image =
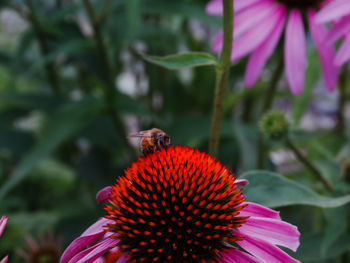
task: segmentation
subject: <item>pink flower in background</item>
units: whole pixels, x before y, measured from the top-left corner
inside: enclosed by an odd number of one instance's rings
[[[287,79],[290,88],[294,95],[298,95],[302,93],[304,84],[306,61],[306,40],[302,15],[304,11],[307,13],[309,28],[320,58],[324,83],[328,91],[333,91],[336,87],[337,81],[338,69],[332,62],[335,56],[335,51],[333,47],[325,44],[323,40],[327,34],[326,26],[315,23],[315,11],[317,7],[328,1],[314,0],[234,0],[234,40],[231,58],[231,61],[234,62],[250,54],[245,75],[245,86],[250,87],[256,83],[268,59],[275,49],[284,31],[284,62]],[[206,13],[214,15],[222,15],[222,0],[211,0],[206,7]],[[223,34],[221,31],[213,43],[212,50],[217,53],[222,49]]]
[[[294,251],[298,248],[300,234],[295,226],[281,220],[278,212],[254,203],[246,202],[241,187],[246,184],[247,180],[238,180],[221,164],[207,154],[185,147],[170,147],[166,150],[158,151],[145,157],[141,157],[126,170],[124,176],[119,177],[115,185],[101,190],[97,196],[98,202],[109,201],[106,209],[108,216],[101,218],[70,244],[61,257],[60,263],[93,262],[119,263],[130,262],[202,262],[265,263],[292,263],[299,262],[281,250],[278,246],[286,247]],[[241,249],[231,244],[238,244]]]
[[[315,19],[316,23],[334,22],[333,26],[330,32],[326,35],[325,41],[330,45],[334,44],[335,41],[344,36],[344,40],[341,45],[335,57],[334,62],[335,65],[340,67],[350,59],[350,0],[334,0],[327,5],[317,14]]]
[[[2,216],[0,220],[0,238],[6,226],[8,220],[9,219],[4,216]],[[8,261],[8,256],[5,256],[0,262],[1,263],[7,263]]]

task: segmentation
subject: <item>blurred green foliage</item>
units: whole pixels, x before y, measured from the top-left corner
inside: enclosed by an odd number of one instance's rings
[[[153,64],[149,60],[172,69],[194,64],[188,61],[165,61],[156,57],[192,51],[210,53],[210,43],[221,25],[221,19],[204,14],[205,0],[181,0],[175,1],[153,0],[1,0],[0,8],[0,215],[5,214],[11,219],[0,241],[0,258],[8,252],[12,262],[24,262],[14,251],[25,246],[25,235],[32,235],[35,239],[40,233],[53,229],[57,236],[64,236],[63,248],[99,217],[104,215],[103,208],[96,204],[95,195],[99,189],[113,183],[126,167],[140,155],[137,143],[126,138],[129,133],[156,127],[163,129],[170,135],[173,144],[187,145],[207,152],[215,81],[215,58],[202,53],[197,64],[203,66],[172,71]],[[264,93],[273,70],[277,64],[280,47],[270,61],[261,81],[252,89],[243,89],[242,81],[246,60],[232,66],[227,92],[218,159],[238,175],[244,174],[251,182],[246,191],[248,199],[268,206],[281,208],[283,219],[298,226],[301,233],[301,247],[294,256],[304,262],[350,262],[349,196],[350,192],[350,131],[348,122],[343,130],[335,130],[337,103],[328,105],[333,95],[319,91],[320,71],[316,52],[310,46],[305,90],[302,96],[293,98],[282,80],[274,105],[291,116],[291,137],[334,187],[334,191],[331,195],[312,174],[286,152],[282,142],[268,141],[268,150],[272,152],[264,172],[246,172],[256,169],[258,128]],[[332,124],[325,128],[317,125],[328,121]],[[287,178],[271,172],[282,172]],[[143,59],[144,54],[156,56]],[[345,94],[349,99],[349,88]],[[310,130],[306,132],[304,123]]]

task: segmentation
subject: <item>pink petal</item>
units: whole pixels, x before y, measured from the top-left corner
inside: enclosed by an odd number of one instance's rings
[[[8,261],[8,255],[6,255],[0,262],[1,263],[7,263]]]
[[[273,11],[270,15],[261,21],[260,23],[253,27],[238,38],[234,42],[232,46],[232,50],[231,61],[235,61],[245,56],[259,46],[269,35],[275,28],[278,23],[283,17],[285,14],[285,9],[281,6]]]
[[[69,261],[69,263],[90,263],[95,262],[95,260],[101,256],[109,250],[112,246],[116,245],[119,241],[120,240],[109,238],[108,238],[89,248],[81,252]]]
[[[258,3],[249,8],[245,9],[234,17],[234,39],[235,39],[248,30],[268,15],[276,6],[275,4],[270,1],[262,1]]]
[[[287,79],[292,92],[295,95],[301,95],[304,83],[305,71],[306,49],[304,28],[301,15],[298,9],[293,9],[290,13],[286,29],[284,54],[285,60],[285,66],[287,75]]]
[[[270,34],[260,46],[256,49],[254,51],[250,57],[248,63],[245,75],[245,84],[248,88],[254,85],[261,73],[261,72],[265,65],[268,59],[271,55],[275,48],[278,43],[284,28],[285,20],[285,14],[283,18],[278,21],[276,25],[274,30],[272,30]]]
[[[246,253],[234,248],[230,249],[221,253],[222,258],[220,257],[216,258],[222,263],[243,263],[241,262],[248,263],[260,263],[260,261],[247,253]]]
[[[281,219],[278,212],[269,208],[265,207],[255,203],[246,202],[243,204],[248,204],[247,206],[240,211],[240,216],[249,216],[265,218],[277,219]]]
[[[327,5],[323,8],[321,10],[316,16],[315,21],[317,23],[322,23],[337,19],[341,17],[350,13],[350,0],[335,0],[333,1],[332,1]]]
[[[260,2],[264,0],[235,0],[234,1],[234,8],[235,12],[238,12],[246,8],[251,6],[252,5]]]
[[[248,180],[244,179],[236,179],[234,183],[235,184],[239,185],[240,186],[244,186],[248,184],[249,184]]]
[[[252,255],[254,256],[260,261],[268,263],[295,263],[300,261],[294,259],[280,249],[273,245],[263,240],[257,239],[254,238],[249,236],[244,236],[246,237],[242,240],[237,242],[238,246],[239,245],[248,252]],[[234,231],[232,232],[236,235],[240,235],[240,232]]]
[[[335,55],[335,51],[334,47],[326,44],[324,40],[327,34],[327,30],[325,26],[321,24],[316,24],[314,21],[315,13],[311,8],[308,12],[309,22],[310,31],[315,43],[321,62],[321,67],[322,69],[324,82],[327,90],[332,91],[336,88],[338,79],[338,69],[333,63]]]
[[[299,240],[300,234],[296,227],[286,222],[280,220],[267,218],[250,217],[246,221],[239,229],[239,232],[243,234],[243,236],[248,236],[263,240],[275,245],[280,245],[288,248],[294,251],[298,248],[300,244]]]
[[[6,226],[8,220],[9,219],[4,216],[2,216],[0,220],[0,238]]]
[[[100,204],[108,200],[112,191],[112,186],[108,186],[99,191],[96,195],[96,197],[98,204]]]
[[[216,37],[212,45],[212,51],[215,53],[219,53],[222,48],[223,44],[223,31],[220,31],[218,35]]]
[[[206,13],[210,14],[211,15],[215,15],[219,16],[223,15],[223,4],[222,0],[213,0],[208,3],[207,4],[205,8]]]
[[[349,15],[340,20],[335,23],[325,38],[325,40],[327,43],[328,44],[332,44],[341,37],[345,35],[346,33],[350,32],[350,15]]]
[[[340,67],[341,66],[349,60],[350,60],[350,33],[348,33],[346,37],[340,47],[336,55],[334,62],[335,65]]]
[[[110,222],[112,221],[104,218],[102,218],[92,225],[79,237],[72,242],[66,249],[62,255],[60,261],[60,263],[66,263],[70,261],[75,255],[85,247],[104,235],[105,231],[102,227],[108,223],[112,223]]]

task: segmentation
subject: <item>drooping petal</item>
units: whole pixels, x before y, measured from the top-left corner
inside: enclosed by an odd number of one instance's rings
[[[314,10],[308,10],[308,15],[310,31],[315,43],[320,58],[322,71],[324,73],[322,74],[325,86],[326,86],[327,90],[332,91],[336,88],[338,76],[338,67],[334,65],[335,49],[332,45],[327,45],[324,40],[327,35],[327,30],[325,26],[321,24],[316,24],[314,21],[315,14]]]
[[[236,179],[234,183],[235,184],[240,185],[238,186],[243,186],[249,184],[248,180],[244,179]]]
[[[330,45],[331,44],[332,44],[341,37],[345,35],[346,35],[346,33],[350,32],[350,15],[343,18],[339,21],[335,22],[333,26],[325,38],[326,43]]]
[[[113,221],[103,218],[102,218],[92,225],[79,237],[72,242],[66,249],[62,255],[60,261],[60,263],[66,263],[70,261],[75,255],[85,247],[104,235],[105,233],[105,229],[104,231],[103,226],[109,223],[112,223]]]
[[[285,14],[285,9],[281,6],[277,6],[271,14],[249,30],[239,37],[238,39],[234,40],[231,58],[231,61],[235,61],[245,56],[251,52],[261,44],[269,35],[275,28],[276,24],[282,19]]]
[[[0,238],[6,226],[8,219],[7,217],[3,216],[2,216],[0,220]]]
[[[266,241],[271,244],[284,246],[294,251],[298,248],[300,244],[299,240],[300,234],[298,230],[295,226],[283,221],[275,219],[265,218],[249,217],[246,221],[239,229],[239,232],[243,234],[243,236],[249,236]]]
[[[270,1],[262,1],[254,5],[249,8],[245,9],[234,16],[234,38],[235,39],[255,25],[271,13],[276,6],[276,4]]]
[[[0,262],[1,263],[7,263],[8,261],[8,255],[6,255]]]
[[[218,35],[216,37],[212,45],[212,51],[215,53],[219,53],[222,48],[223,44],[223,31],[220,31]]]
[[[84,250],[73,257],[69,262],[70,263],[91,263],[93,262],[109,250],[112,246],[116,245],[119,241],[116,239],[109,238],[103,240],[95,245],[89,248]]]
[[[340,47],[336,55],[334,62],[335,65],[340,67],[341,66],[350,59],[350,33],[348,33]]]
[[[223,4],[222,0],[211,0],[206,6],[205,11],[209,14],[211,15],[215,15],[219,16],[223,15]],[[238,12],[257,3],[264,1],[271,1],[269,0],[243,0],[245,1],[239,0],[234,0],[234,10],[236,14]]]
[[[299,10],[293,9],[290,13],[286,29],[285,38],[284,54],[285,62],[285,66],[287,75],[287,79],[292,92],[295,95],[300,95],[303,89],[305,74],[306,47],[306,45],[304,28],[301,15]]]
[[[295,263],[300,261],[294,259],[277,247],[263,240],[254,238],[249,236],[245,236],[243,240],[237,241],[237,244],[241,246],[241,247],[261,261],[265,263]],[[233,231],[234,235],[238,235],[241,233],[237,231]]]
[[[260,263],[260,261],[247,253],[246,253],[234,248],[231,249],[226,251],[225,251],[222,253],[221,254],[222,258],[218,258],[219,262],[224,263],[243,263],[241,262],[248,263]]]
[[[248,88],[255,84],[259,77],[268,59],[271,55],[275,48],[278,43],[284,28],[285,20],[285,14],[277,23],[274,30],[272,30],[270,34],[260,46],[256,49],[254,51],[250,57],[248,63],[246,70],[245,77],[245,84]]]
[[[243,0],[245,1],[239,0],[234,0],[234,8],[235,12],[237,12],[242,11],[242,10],[262,1],[265,1],[263,0]]]
[[[112,187],[110,186],[108,186],[99,191],[96,195],[96,197],[98,204],[100,204],[108,200],[112,191]]]
[[[244,203],[248,205],[240,211],[240,216],[249,216],[266,218],[279,219],[281,219],[279,214],[280,213],[276,211],[260,205],[255,203],[247,202]]]
[[[332,20],[338,19],[339,18],[350,13],[350,0],[334,0],[320,10],[316,16],[315,21],[316,23],[320,23],[329,22]]]
[[[213,0],[208,3],[207,4],[205,8],[206,13],[210,14],[211,15],[215,15],[219,16],[223,15],[223,4],[222,0]]]

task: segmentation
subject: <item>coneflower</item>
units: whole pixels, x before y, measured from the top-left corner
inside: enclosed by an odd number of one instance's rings
[[[316,22],[322,23],[329,22],[333,22],[333,27],[325,38],[326,44],[332,45],[337,39],[343,38],[343,42],[340,46],[334,59],[334,64],[337,66],[341,66],[350,60],[350,0],[332,0],[329,4],[322,8],[316,16]]]
[[[327,3],[329,0],[234,0],[234,39],[231,58],[233,62],[238,60],[250,54],[245,75],[245,86],[250,87],[256,83],[267,61],[272,54],[280,40],[283,33],[285,34],[284,41],[284,62],[287,79],[290,88],[293,94],[298,95],[302,93],[304,84],[306,61],[306,40],[303,20],[301,15],[306,14],[308,18],[308,27],[319,55],[323,74],[322,74],[325,86],[329,91],[333,91],[336,87],[337,82],[338,68],[332,63],[335,56],[335,48],[326,44],[324,40],[327,34],[327,30],[324,25],[316,24],[314,16],[319,7]],[[222,0],[211,0],[206,7],[206,12],[213,15],[222,15]],[[214,52],[218,53],[222,47],[223,39],[223,34],[221,31],[214,42],[212,48]]]
[[[106,210],[108,215],[100,219],[86,230],[81,236],[72,242],[62,255],[60,263],[87,262],[171,262],[177,263],[194,262],[298,262],[280,249],[276,245],[284,246],[295,251],[299,245],[299,233],[296,227],[281,220],[278,212],[253,203],[245,202],[241,186],[246,181],[239,181],[219,162],[207,155],[191,148],[176,146],[141,157],[126,170],[124,175],[118,178],[116,184],[103,190],[98,196],[99,201],[108,200]]]

